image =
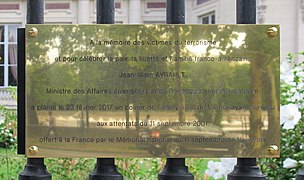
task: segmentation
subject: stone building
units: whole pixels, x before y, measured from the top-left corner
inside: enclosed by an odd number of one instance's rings
[[[16,28],[23,27],[26,23],[26,4],[26,0],[0,0],[0,104],[8,105],[12,107],[16,106],[16,102],[11,98],[7,88],[16,85]],[[304,34],[302,33],[304,29],[304,0],[293,0],[289,1],[283,0],[257,0],[257,23],[262,24],[281,24],[281,59],[285,58],[289,52],[294,53],[299,52],[304,50]],[[96,23],[96,4],[95,0],[45,0],[45,23],[50,24],[89,24]],[[115,22],[123,24],[162,24],[166,23],[166,0],[115,0]],[[236,0],[185,0],[186,12],[186,24],[236,24]]]

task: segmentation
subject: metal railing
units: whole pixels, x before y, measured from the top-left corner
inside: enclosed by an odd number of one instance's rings
[[[185,164],[185,158],[167,158],[166,164],[163,170],[158,174],[158,179],[163,180],[193,180],[194,176],[188,171],[188,168]],[[228,176],[228,180],[261,179],[267,179],[261,172],[256,162],[256,158],[238,158],[237,163],[233,171]],[[90,180],[97,180],[101,179],[114,180],[120,180],[124,178],[118,171],[115,165],[115,158],[97,158],[97,162],[94,169],[90,175],[88,175]],[[19,178],[21,180],[28,180],[32,179],[47,180],[52,179],[52,175],[47,170],[43,158],[28,158],[24,170],[20,173]],[[237,0],[237,24],[256,24],[256,4],[255,0]],[[167,0],[167,24],[185,24],[185,0]],[[113,24],[115,11],[114,6],[114,0],[97,0],[97,24]],[[44,0],[28,0],[27,23],[30,24],[43,24],[44,20]],[[22,87],[19,88],[18,95],[24,95],[25,83],[19,83]],[[300,170],[296,178],[298,180],[304,180],[304,170]],[[17,101],[25,105],[24,98]],[[24,151],[21,146],[21,148],[17,150]],[[20,115],[25,112],[19,111]]]
[[[16,99],[15,100],[12,96],[12,92],[7,89],[9,88],[0,88],[0,105],[2,105],[10,109],[15,109],[17,108],[17,104]]]

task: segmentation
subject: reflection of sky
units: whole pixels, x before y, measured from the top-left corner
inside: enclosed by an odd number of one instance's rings
[[[240,47],[245,43],[246,33],[240,32],[242,33],[234,33],[237,34],[238,38],[236,39],[231,39],[232,45],[233,47],[238,48]]]
[[[47,52],[48,61],[51,65],[52,64],[55,62],[55,58],[59,56],[59,51],[58,47],[60,47],[61,43],[60,39],[58,37],[54,39],[53,42],[55,45],[55,47],[51,45],[47,45],[49,46],[49,50]]]
[[[231,38],[231,43],[233,43],[226,48],[228,48],[231,46],[235,48],[239,48],[245,43],[246,33],[240,32],[235,32],[233,33],[237,35],[237,39]],[[207,53],[207,50],[208,46],[204,45],[186,45],[187,50],[196,55],[203,55]],[[219,47],[219,43],[217,43],[217,45],[212,48],[209,52],[211,56],[218,56],[221,54],[219,53],[225,54],[225,51],[220,50]],[[203,39],[202,40],[203,42]]]
[[[49,50],[47,52],[47,58],[49,63],[52,64],[55,62],[55,58],[59,56],[59,50],[61,43],[61,41],[59,37],[55,37],[57,38],[52,39],[52,45],[50,44],[46,46],[49,46]],[[227,45],[227,48],[231,47],[238,48],[239,48],[245,43],[246,33],[242,32],[238,32],[234,31],[233,34],[234,35],[238,38],[234,38],[226,37],[231,39],[231,43]],[[193,54],[199,56],[204,55],[208,52],[207,51],[208,46],[204,45],[186,45],[186,49]],[[218,43],[211,49],[209,49],[208,53],[212,56],[218,56],[221,54],[226,54],[226,52],[221,50],[220,51],[219,43]],[[73,50],[76,50],[85,51],[87,47],[84,45],[78,45],[80,46]],[[165,33],[160,36],[165,39],[168,35]],[[86,39],[85,35],[84,37],[83,35],[82,39]],[[203,41],[207,39],[199,39]],[[215,34],[212,36],[216,36]],[[100,54],[101,53],[97,54],[100,55]]]
[[[58,48],[51,48],[47,53],[48,61],[51,65],[52,64],[55,62],[55,58],[59,56],[59,52]]]

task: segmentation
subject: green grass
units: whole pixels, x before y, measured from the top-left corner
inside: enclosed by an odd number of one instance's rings
[[[23,169],[26,162],[26,159],[23,157],[25,156],[20,156],[16,154],[16,150],[15,150],[0,148],[0,179],[7,180],[18,179],[18,175]]]

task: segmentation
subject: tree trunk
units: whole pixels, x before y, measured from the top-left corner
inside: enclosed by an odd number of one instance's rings
[[[271,142],[277,145],[279,144],[277,136],[278,135],[280,134],[280,130],[279,113],[279,102],[277,96],[278,98],[279,93],[277,88],[276,87],[276,83],[274,71],[273,67],[273,63],[269,63],[266,68],[267,78],[268,81],[266,81],[265,87],[270,89],[269,93],[267,96],[267,105],[268,105],[275,108],[273,109],[268,109],[268,132],[269,142]]]
[[[250,132],[249,137],[252,138],[258,138],[262,136],[262,111],[260,107],[261,107],[262,103],[262,97],[260,93],[255,93],[254,95],[253,93],[251,100],[251,104],[254,108],[253,107],[250,111]],[[261,66],[257,61],[253,61],[251,64],[251,70],[250,68],[251,78],[251,85],[252,89],[257,89],[261,90],[262,85],[262,81],[261,77],[262,75],[261,71],[262,67]],[[261,148],[261,143],[254,140],[253,145],[253,152],[258,152]],[[259,57],[257,56],[257,58],[261,58]]]
[[[185,99],[184,94],[180,93],[179,93],[177,99],[178,97],[178,113],[179,121],[181,122],[185,122]],[[180,91],[182,88],[182,82],[181,78],[176,77],[176,86],[178,91],[180,92]],[[175,70],[177,74],[180,74],[180,62],[178,61],[176,61],[175,66]],[[180,47],[181,46],[177,45],[175,47],[175,56],[178,57],[180,56]],[[176,28],[175,31],[175,36],[177,39],[177,41],[180,41],[179,37],[179,33],[180,33],[178,28]]]

